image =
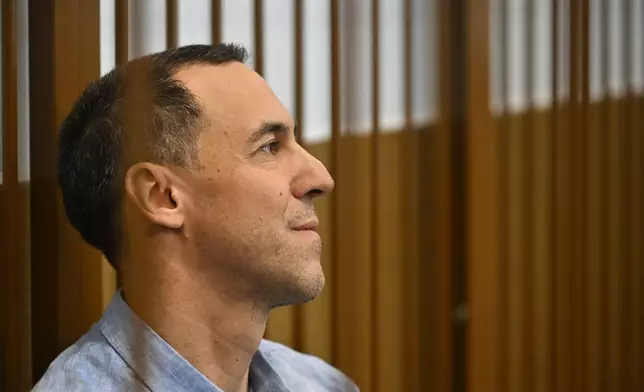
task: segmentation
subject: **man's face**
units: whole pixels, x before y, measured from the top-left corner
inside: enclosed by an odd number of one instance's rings
[[[306,152],[295,140],[293,119],[261,77],[239,62],[224,65],[187,67],[176,75],[196,96],[205,110],[206,124],[200,135],[200,156],[203,169],[187,175],[188,195],[185,229],[199,252],[199,259],[204,260],[203,273],[217,275],[215,281],[227,280],[233,287],[266,301],[270,306],[307,301],[317,296],[324,286],[324,276],[320,265],[321,240],[316,230],[318,220],[312,198],[332,191],[334,182],[323,164]]]

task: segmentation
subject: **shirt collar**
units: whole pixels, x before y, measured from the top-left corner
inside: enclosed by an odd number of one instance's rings
[[[135,314],[122,297],[122,290],[118,290],[112,299],[99,323],[99,328],[106,339],[114,349],[133,370],[141,380],[151,391],[199,391],[222,392],[220,388],[213,384],[177,352],[151,328]],[[286,390],[283,382],[262,354],[260,349],[253,358],[250,371],[253,382],[253,390]]]

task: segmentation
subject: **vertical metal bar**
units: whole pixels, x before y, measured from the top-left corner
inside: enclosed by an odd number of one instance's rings
[[[523,298],[524,302],[522,326],[524,330],[523,372],[524,376],[523,385],[526,392],[534,390],[534,322],[533,318],[534,312],[534,275],[531,268],[534,262],[533,242],[534,224],[534,211],[533,207],[534,193],[534,131],[535,111],[533,98],[534,88],[534,20],[535,0],[525,0],[524,21],[525,34],[524,34],[526,53],[525,72],[524,76],[525,80],[527,108],[524,119],[522,133],[522,143],[524,147],[522,175],[523,201],[522,212],[525,226],[523,234],[523,247],[522,251],[524,267],[522,279],[523,283]]]
[[[16,34],[16,5],[15,0],[2,0],[2,76],[3,80],[2,87],[2,100],[3,108],[2,113],[3,151],[3,186],[7,187],[10,192],[13,192],[18,185],[18,155],[17,148],[18,144],[17,125],[17,60],[16,56],[17,50],[16,43],[17,39]]]
[[[508,0],[498,0],[500,9],[500,47],[501,59],[500,63],[501,91],[501,112],[498,120],[499,156],[498,166],[500,206],[499,211],[499,298],[499,327],[500,335],[498,355],[500,372],[508,372],[509,364],[509,344],[508,340],[509,330],[509,269],[508,264],[509,260],[508,251],[509,231],[508,227],[509,217],[508,209],[509,201],[509,178],[507,169],[509,164],[509,145],[508,141],[509,117],[508,109],[509,105],[509,88],[508,77],[509,73],[508,10]],[[509,388],[509,375],[503,373],[499,379],[500,392],[507,392]]]
[[[601,126],[601,104],[593,103],[591,107],[587,97],[585,105],[587,105],[586,113],[582,116],[586,124],[588,157],[585,173],[587,184],[587,207],[584,212],[586,216],[586,243],[583,248],[586,253],[585,262],[587,272],[583,278],[585,285],[583,292],[586,299],[584,308],[586,313],[584,322],[587,329],[584,345],[585,353],[583,360],[586,361],[586,373],[584,390],[588,392],[601,392],[605,354],[602,350],[602,328],[604,313],[602,302],[606,294],[602,271],[603,256],[606,238],[605,227],[602,222],[602,208],[605,202],[603,196],[602,159],[605,146],[601,141],[603,130]],[[601,23],[596,19],[600,16],[599,3],[595,1],[589,4],[589,13],[588,30],[600,31]],[[600,66],[590,62],[591,57],[588,51],[588,58],[584,60],[589,65]],[[598,47],[592,48],[596,52],[600,50],[600,45],[594,44]],[[590,18],[591,13],[596,16]],[[592,59],[598,59],[595,55]],[[592,49],[589,44],[588,50]]]
[[[631,227],[629,237],[631,270],[629,276],[631,286],[629,297],[631,301],[630,308],[631,313],[629,346],[630,352],[627,362],[630,367],[631,390],[644,390],[644,385],[641,384],[642,378],[640,371],[640,359],[644,354],[641,349],[642,327],[640,320],[642,309],[642,303],[640,297],[640,293],[642,285],[641,275],[642,267],[640,260],[644,259],[642,252],[642,243],[640,239],[644,219],[641,219],[642,203],[642,183],[644,175],[641,169],[642,155],[642,128],[644,128],[642,112],[638,112],[637,104],[642,97],[635,90],[634,65],[633,51],[636,51],[633,31],[638,27],[633,24],[632,16],[636,8],[636,0],[629,0],[628,7],[626,14],[628,19],[628,41],[626,45],[628,53],[628,70],[627,74],[631,79],[627,89],[628,121],[627,127],[630,131],[631,165],[630,181],[632,185],[632,190],[630,198],[630,211]]]
[[[255,71],[262,76],[263,72],[264,61],[263,56],[263,27],[264,23],[263,16],[263,0],[254,0],[254,45]]]
[[[610,29],[608,0],[600,0],[600,12],[604,34],[601,36],[600,59],[602,72],[601,79],[602,101],[599,106],[601,127],[600,140],[602,147],[600,167],[601,195],[602,204],[600,215],[600,221],[603,228],[602,232],[604,240],[601,250],[601,261],[600,268],[604,290],[600,307],[603,314],[600,327],[600,351],[603,355],[605,365],[601,372],[600,384],[600,391],[609,391],[610,352],[609,347],[609,324],[608,320],[610,303],[609,261],[610,257],[609,198],[609,140],[609,95],[608,91],[609,69],[609,35]]]
[[[570,251],[568,284],[570,317],[568,326],[570,339],[568,344],[570,355],[571,364],[582,362],[578,355],[578,338],[579,304],[579,232],[584,229],[579,226],[578,194],[580,190],[579,173],[580,153],[581,149],[579,143],[583,146],[579,138],[580,118],[580,55],[581,51],[580,28],[580,12],[581,0],[571,0],[570,7],[570,61],[569,65],[570,81],[570,115],[568,119],[569,127],[568,132],[568,159],[567,163],[570,177],[570,190],[568,195],[569,215],[569,228]],[[579,390],[579,365],[571,365],[570,382],[571,390]]]
[[[608,126],[607,130],[608,168],[608,225],[609,229],[608,280],[608,296],[609,300],[608,313],[608,356],[607,360],[608,370],[608,390],[621,390],[625,365],[622,361],[622,326],[624,315],[622,300],[623,271],[622,267],[624,263],[623,242],[624,231],[621,206],[623,189],[622,176],[622,138],[624,131],[622,127],[620,112],[620,98],[610,95],[610,74],[621,73],[622,69],[615,69],[612,62],[608,60],[607,65],[609,81],[608,85],[609,97],[607,104],[608,111],[607,116]],[[614,18],[608,17],[607,31],[618,31],[622,27],[615,24]],[[611,7],[606,11],[610,15],[616,10]],[[607,46],[607,57],[611,57],[609,47]],[[608,36],[607,45],[612,45]]]
[[[178,5],[177,0],[166,0],[166,48],[175,48],[178,44]]]
[[[416,281],[419,288],[419,321],[421,325],[437,323],[434,336],[430,328],[420,327],[421,362],[419,366],[420,372],[431,367],[433,377],[427,377],[425,372],[419,376],[419,391],[433,390],[439,392],[446,392],[454,389],[457,368],[455,365],[457,354],[454,349],[455,332],[453,326],[453,276],[461,271],[456,271],[453,255],[457,245],[462,246],[462,238],[457,237],[454,223],[455,209],[463,205],[463,199],[455,200],[455,169],[453,165],[454,106],[453,99],[455,87],[454,82],[454,74],[461,71],[454,66],[455,37],[453,20],[456,6],[449,0],[437,0],[439,13],[438,22],[439,47],[438,51],[439,65],[438,77],[439,113],[440,118],[435,130],[437,138],[429,138],[432,132],[431,125],[426,137],[418,136],[420,140],[418,153],[419,161],[419,196],[420,229],[419,238],[419,276]],[[428,276],[436,276],[436,300],[430,299],[425,287]],[[437,262],[434,268],[422,261],[435,256]],[[435,159],[421,159],[428,154],[433,155]]]
[[[551,121],[550,126],[552,130],[551,148],[553,152],[553,159],[550,176],[552,183],[551,187],[553,191],[551,195],[552,214],[551,218],[552,226],[550,242],[552,245],[552,251],[550,255],[552,276],[552,281],[557,282],[558,261],[557,238],[557,203],[558,199],[557,192],[557,183],[558,157],[557,153],[560,114],[559,97],[559,49],[560,33],[559,35],[560,0],[551,0],[552,22],[552,39],[551,43],[552,49],[552,74],[551,87],[552,91],[551,116]],[[552,356],[549,369],[551,376],[550,390],[554,391],[558,391],[558,371],[559,359],[558,350],[556,349],[558,341],[557,336],[558,325],[557,314],[557,308],[558,296],[555,294],[551,295],[550,309],[553,313],[551,318],[550,331],[552,351]],[[553,286],[556,294],[556,282]]]
[[[378,337],[380,332],[379,323],[379,294],[378,290],[379,272],[378,242],[379,230],[379,206],[380,202],[379,191],[379,177],[380,121],[379,107],[380,103],[380,65],[379,61],[380,45],[380,7],[379,0],[371,0],[372,10],[371,18],[372,48],[371,54],[372,80],[372,98],[371,103],[372,109],[371,160],[370,164],[371,208],[371,250],[371,295],[370,304],[373,329],[371,333],[371,339],[372,353],[370,365],[371,386],[374,392],[378,392],[379,381],[378,376],[378,358],[380,354]]]
[[[639,269],[638,279],[639,281],[639,291],[638,295],[639,301],[639,337],[638,358],[640,358],[639,364],[636,369],[639,376],[640,389],[644,387],[644,361],[640,361],[644,354],[644,331],[641,330],[644,328],[644,266],[638,263]],[[636,111],[638,114],[638,121],[640,125],[638,130],[640,159],[639,166],[639,176],[640,196],[644,197],[644,131],[641,130],[644,123],[644,93],[640,91]],[[644,207],[640,202],[639,207],[639,215],[638,220],[640,224],[640,233],[636,240],[638,242],[640,251],[640,257],[644,257]],[[644,76],[644,39],[642,39],[640,49],[640,75]],[[644,23],[644,2],[639,0],[640,19],[640,23]],[[640,32],[644,34],[644,29],[640,24]],[[644,81],[639,82],[644,84]]]
[[[0,133],[2,133],[3,164],[0,172],[3,176],[3,181],[0,185],[0,220],[0,243],[1,248],[0,282],[1,286],[0,291],[0,312],[9,316],[2,321],[0,340],[2,357],[0,388],[4,387],[8,391],[28,390],[32,386],[27,383],[31,376],[31,364],[27,352],[30,332],[30,327],[25,309],[27,305],[25,288],[22,284],[25,266],[21,262],[21,247],[24,242],[18,232],[21,218],[18,169],[18,80],[16,21],[17,7],[16,0],[3,0],[1,4],[2,8],[2,48],[2,68],[0,77],[2,77],[2,116]]]
[[[31,129],[30,142],[30,161],[31,181],[30,185],[31,241],[31,301],[32,325],[38,325],[40,329],[37,333],[31,330],[32,350],[32,380],[40,379],[58,352],[57,344],[59,333],[58,311],[60,294],[58,288],[58,258],[53,256],[59,253],[57,218],[57,202],[50,195],[54,187],[48,185],[49,181],[56,184],[50,169],[55,161],[55,154],[50,146],[55,145],[53,119],[56,115],[53,109],[55,104],[54,93],[55,44],[53,35],[55,22],[54,14],[56,6],[52,0],[46,2],[29,0],[29,39],[39,45],[29,45],[30,125]],[[40,12],[36,12],[36,3]],[[45,199],[42,195],[48,195]]]
[[[341,75],[340,62],[341,60],[339,22],[340,24],[340,0],[330,0],[331,59],[331,127],[332,132],[331,139],[331,172],[336,179],[339,171],[340,161],[340,156],[339,152],[341,133],[341,86],[340,79]],[[332,242],[333,246],[331,251],[332,255],[332,262],[336,264],[339,257],[339,210],[338,206],[339,202],[337,192],[331,193],[331,224]],[[333,286],[337,289],[331,292],[332,312],[333,312],[332,341],[332,354],[333,362],[337,364],[338,354],[338,303],[337,286]],[[332,269],[332,278],[334,282],[338,282],[338,268],[334,265]]]
[[[638,167],[639,173],[638,181],[640,193],[640,198],[634,202],[638,203],[639,213],[636,218],[639,223],[639,234],[635,240],[638,244],[640,261],[644,256],[644,205],[640,202],[644,196],[644,131],[641,130],[644,126],[644,92],[640,91],[638,95],[635,110],[639,127],[637,133],[639,140],[638,146],[639,150],[639,163]],[[636,278],[639,282],[638,299],[639,303],[638,332],[639,343],[637,346],[637,352],[639,363],[636,367],[635,370],[638,375],[639,389],[644,389],[644,363],[641,359],[644,355],[644,315],[644,266],[638,263],[639,271]],[[644,76],[644,39],[640,39],[640,75]],[[644,24],[644,2],[639,0],[640,22],[640,33],[644,34],[644,29],[641,24]],[[644,83],[641,79],[639,83]]]
[[[614,68],[612,62],[607,60],[608,91],[607,108],[607,140],[608,200],[608,257],[607,261],[608,291],[608,305],[607,309],[608,331],[607,351],[608,385],[607,390],[621,390],[624,365],[621,361],[622,336],[621,325],[624,316],[621,301],[622,271],[623,257],[622,238],[624,234],[620,203],[622,198],[621,151],[621,137],[623,133],[621,127],[618,98],[610,95],[610,75],[622,71]],[[615,24],[613,18],[608,17],[607,32],[618,31],[621,27]],[[606,39],[606,57],[610,59],[610,35]],[[607,1],[607,8],[606,13],[610,15],[614,11],[610,6],[611,2]]]
[[[580,53],[581,85],[578,117],[579,125],[575,131],[577,136],[573,144],[578,151],[579,156],[577,170],[575,176],[578,180],[578,188],[575,194],[576,201],[573,205],[577,208],[577,270],[575,274],[577,285],[577,303],[575,307],[579,312],[576,325],[578,331],[572,335],[576,337],[576,353],[578,357],[577,361],[580,365],[577,369],[577,378],[576,389],[581,390],[587,390],[588,370],[588,362],[586,361],[588,350],[586,343],[588,334],[587,299],[587,281],[588,273],[587,263],[588,191],[588,127],[589,83],[589,63],[590,59],[589,26],[590,21],[589,0],[581,0]]]
[[[570,205],[571,183],[570,130],[575,92],[577,88],[575,83],[574,90],[569,91],[569,100],[559,108],[556,114],[558,126],[555,136],[555,192],[555,236],[554,241],[556,248],[555,278],[556,286],[555,291],[557,299],[555,303],[556,315],[555,319],[556,381],[555,390],[562,392],[572,390],[571,383],[572,364],[571,349],[571,289],[570,285],[572,272],[571,252],[572,248],[571,239],[571,220]],[[567,5],[572,4],[576,0],[564,1],[557,3],[562,6],[557,12],[564,24],[560,32],[559,42],[566,38],[565,23],[569,23],[570,63],[574,63],[576,49],[572,25],[578,25],[573,20],[574,6],[569,7],[570,17],[566,20],[564,11]],[[576,80],[576,76],[569,65],[571,84]],[[567,88],[562,83],[561,87]]]
[[[129,56],[129,23],[128,19],[129,9],[129,0],[115,0],[115,34],[116,66],[123,65],[128,62]]]
[[[633,223],[631,207],[631,202],[633,187],[631,176],[632,170],[632,155],[631,144],[633,137],[633,125],[630,119],[630,109],[632,94],[630,81],[631,55],[633,49],[631,45],[630,16],[631,9],[629,0],[622,0],[622,19],[620,23],[622,30],[622,72],[625,86],[625,94],[620,103],[622,142],[620,147],[622,184],[621,219],[624,230],[621,245],[623,249],[622,265],[621,300],[620,304],[624,310],[620,333],[621,337],[621,361],[623,368],[621,390],[629,391],[634,390],[632,382],[633,377],[630,353],[632,346],[630,326],[633,314],[631,294],[631,269],[633,264],[630,240]]]
[[[415,284],[410,280],[416,278],[418,271],[415,252],[417,246],[414,221],[410,218],[411,214],[418,214],[417,204],[414,195],[418,193],[415,183],[417,176],[401,176],[401,181],[403,192],[403,233],[405,240],[403,244],[405,250],[403,254],[405,266],[403,271],[401,285],[405,289],[404,294],[405,312],[408,316],[406,326],[404,330],[403,347],[404,358],[403,369],[407,369],[407,373],[403,375],[404,382],[401,386],[405,391],[414,392],[419,392],[418,373],[418,349],[417,326],[419,321],[416,315],[418,303],[416,298],[418,294]],[[404,165],[412,173],[416,173],[414,166],[418,166],[418,156],[414,152],[414,143],[412,143],[413,129],[412,106],[413,102],[412,79],[413,65],[412,49],[413,16],[412,0],[404,0],[403,7],[404,16],[403,23],[404,32],[403,55],[403,85],[405,126],[403,131],[401,149]]]
[[[302,143],[303,130],[302,125],[304,121],[304,104],[303,93],[304,89],[303,58],[303,0],[293,0],[294,4],[294,34],[295,66],[295,117],[297,122],[300,126],[300,131],[297,136],[298,143]]]
[[[222,39],[221,35],[222,15],[222,0],[211,0],[211,36],[212,44],[215,45],[220,43]]]
[[[69,225],[63,224],[64,218],[60,216],[60,198],[55,196],[57,191],[55,170],[56,164],[56,134],[54,130],[63,119],[83,88],[100,75],[99,1],[41,0],[30,3],[29,36],[31,41],[40,43],[39,47],[30,46],[30,63],[29,72],[31,141],[30,145],[31,171],[31,236],[32,302],[34,324],[43,327],[32,335],[35,358],[38,352],[39,362],[34,368],[34,375],[42,374],[51,360],[57,355],[60,342],[70,341],[81,335],[102,312],[101,257],[95,252],[87,252],[88,246],[78,242]],[[69,314],[64,329],[58,315]],[[44,337],[37,336],[48,330]],[[64,283],[65,290],[60,289]]]
[[[455,168],[455,180],[454,195],[456,201],[463,202],[464,208],[454,208],[454,235],[464,239],[465,244],[453,250],[455,271],[453,292],[456,300],[468,299],[470,315],[467,328],[460,328],[455,343],[460,346],[461,357],[454,361],[455,366],[467,365],[466,372],[454,386],[474,392],[498,391],[498,353],[499,333],[498,268],[499,253],[498,232],[498,186],[497,167],[498,134],[493,124],[489,102],[489,1],[458,1],[453,11],[461,13],[460,25],[454,27],[464,40],[454,45],[457,72],[453,74],[454,89],[452,99],[454,118],[454,142],[452,148],[452,165],[462,165]]]
[[[303,91],[304,87],[303,74],[303,0],[293,0],[294,14],[293,18],[294,22],[293,28],[295,57],[294,55],[295,81],[294,85],[295,95],[295,118],[296,124],[299,124],[299,131],[296,135],[297,142],[302,145],[303,132],[305,131],[303,126],[304,120],[304,112]],[[301,305],[294,307],[293,328],[294,334],[293,339],[296,350],[302,350],[304,339],[303,332],[303,314]]]
[[[124,66],[129,60],[129,0],[115,0],[115,60],[116,66]],[[117,273],[117,281],[116,283],[117,287],[121,287],[121,274]]]

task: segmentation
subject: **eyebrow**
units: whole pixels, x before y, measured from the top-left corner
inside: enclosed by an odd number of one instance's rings
[[[249,136],[248,141],[251,144],[257,143],[260,140],[265,136],[269,134],[286,134],[292,128],[287,123],[281,122],[266,122],[261,125],[259,129],[255,131]],[[293,133],[297,138],[298,128],[297,122],[293,128]]]

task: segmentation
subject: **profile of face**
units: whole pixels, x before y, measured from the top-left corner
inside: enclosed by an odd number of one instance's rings
[[[325,280],[320,261],[322,243],[316,229],[319,222],[312,199],[332,191],[334,182],[324,165],[312,156],[296,142],[294,120],[277,98],[263,78],[243,64],[235,62],[216,66],[206,65],[188,66],[174,76],[191,91],[204,109],[205,122],[199,138],[201,170],[180,171],[183,185],[179,192],[182,204],[183,232],[195,251],[200,273],[212,278],[219,285],[230,285],[225,289],[256,297],[270,307],[305,302],[314,298],[321,292]]]

